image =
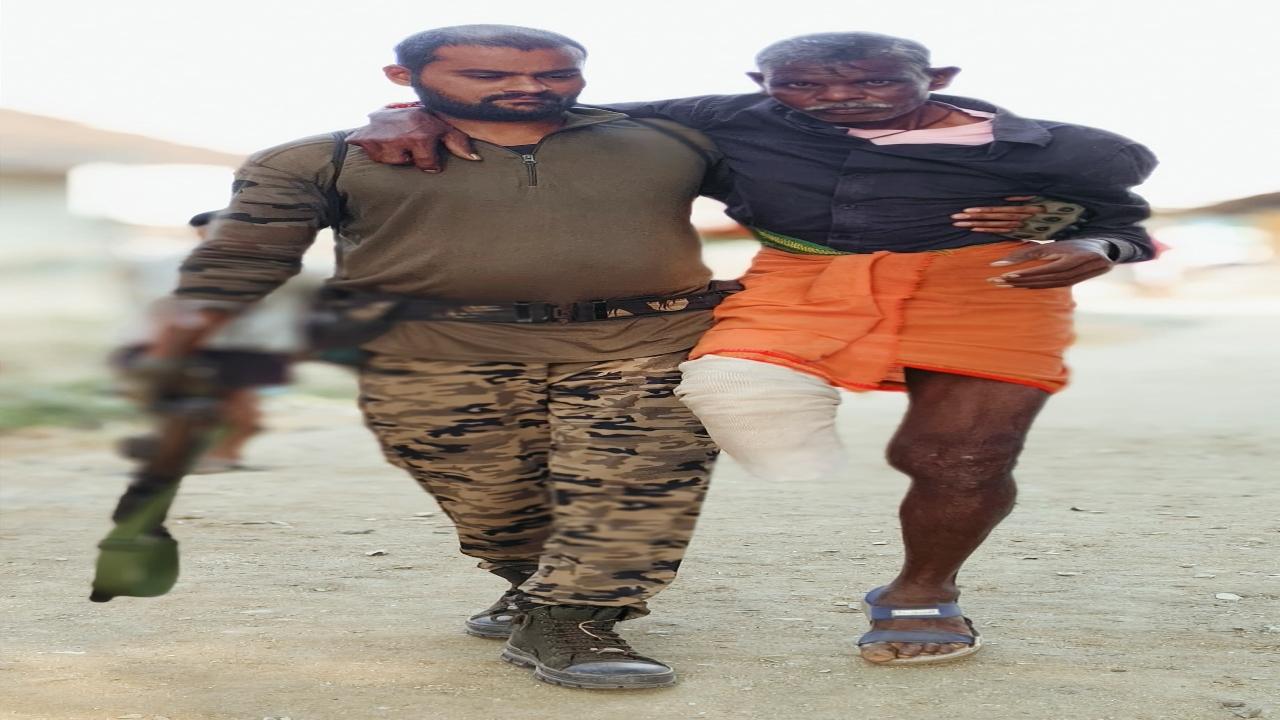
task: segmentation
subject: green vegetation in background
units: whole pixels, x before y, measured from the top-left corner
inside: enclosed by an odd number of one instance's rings
[[[111,394],[111,387],[101,380],[81,380],[53,385],[37,386],[0,386],[0,432],[35,426],[54,426],[93,429],[110,420],[135,419],[139,417],[139,411],[124,398]]]
[[[19,385],[11,381],[0,385],[0,433],[28,427],[44,426],[95,429],[110,421],[123,420],[144,420],[144,415],[127,399],[115,394],[110,380],[97,377],[56,383]],[[296,385],[268,390],[266,394],[288,393],[303,396],[353,402],[356,392],[353,375],[349,370],[316,363],[294,366],[301,376]]]

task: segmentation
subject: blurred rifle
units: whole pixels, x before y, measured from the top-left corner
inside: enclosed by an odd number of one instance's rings
[[[104,603],[118,596],[152,597],[164,594],[175,585],[179,570],[177,543],[163,525],[181,481],[211,439],[218,426],[222,391],[217,384],[217,369],[194,355],[202,340],[226,323],[232,317],[226,312],[203,310],[180,318],[162,330],[161,335],[145,355],[131,363],[125,372],[137,398],[156,423],[154,434],[128,439],[124,444],[125,454],[140,461],[132,480],[113,513],[114,527],[101,542],[90,600]]]
[[[151,597],[166,594],[177,581],[179,570],[177,543],[163,525],[181,481],[209,443],[219,424],[219,407],[224,392],[217,385],[217,371],[194,355],[204,339],[233,319],[232,312],[201,310],[181,317],[165,328],[149,352],[130,366],[128,373],[139,391],[139,401],[156,420],[156,433],[127,439],[121,445],[125,455],[140,461],[131,482],[113,514],[114,528],[101,542],[90,601],[106,602],[118,596]],[[306,358],[358,367],[365,355],[345,333],[346,327],[331,313],[320,313],[319,324],[330,335],[321,342],[312,334],[312,351]],[[337,231],[344,212],[344,200],[336,185],[347,156],[346,131],[333,132],[332,176],[325,190],[327,200],[326,223]]]

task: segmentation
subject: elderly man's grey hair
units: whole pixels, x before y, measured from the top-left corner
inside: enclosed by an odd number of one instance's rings
[[[926,47],[916,41],[868,32],[847,32],[843,33],[822,33],[799,36],[783,40],[768,46],[757,54],[755,60],[760,70],[766,72],[786,65],[839,63],[879,57],[898,58],[918,67],[922,71],[930,66],[930,54]]]

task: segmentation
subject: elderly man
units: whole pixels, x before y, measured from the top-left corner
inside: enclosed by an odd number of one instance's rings
[[[1067,383],[1063,355],[1072,338],[1071,285],[1107,272],[1114,263],[1149,259],[1154,246],[1140,225],[1148,206],[1129,191],[1151,172],[1156,161],[1144,147],[1112,133],[1062,122],[1025,119],[981,101],[933,94],[949,85],[959,69],[931,66],[928,50],[914,41],[868,33],[831,33],[792,38],[768,47],[757,56],[759,71],[750,74],[764,95],[713,96],[609,106],[633,117],[668,118],[710,136],[735,174],[727,214],[751,228],[765,246],[742,281],[746,288],[717,307],[715,324],[680,367],[685,377],[676,393],[697,413],[719,445],[754,473],[769,478],[799,478],[830,474],[842,465],[842,452],[834,427],[838,390],[906,390],[911,403],[888,449],[889,463],[912,479],[900,512],[906,557],[898,577],[868,593],[864,604],[872,629],[860,639],[862,657],[872,663],[898,665],[949,661],[973,654],[981,645],[980,635],[958,607],[957,576],[964,562],[1012,509],[1016,492],[1012,472],[1031,424],[1049,396]],[[983,205],[1028,190],[1085,206],[1089,220],[1083,231],[1049,244],[1022,244],[984,232],[968,211],[948,217],[951,208]],[[466,139],[425,113],[402,110],[374,114],[380,129],[355,139],[381,161],[401,162],[408,153],[429,167],[438,137],[457,154],[467,155]]]

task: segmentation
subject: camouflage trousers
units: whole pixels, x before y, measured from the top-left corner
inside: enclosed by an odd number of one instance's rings
[[[628,617],[646,614],[645,602],[673,580],[695,527],[717,450],[697,418],[672,395],[681,377],[676,367],[687,356],[683,353],[592,363],[535,363],[435,361],[388,355],[375,355],[360,373],[360,401],[367,423],[380,442],[388,462],[407,470],[455,523],[462,553],[480,559],[480,566],[517,584],[538,603],[629,607]]]

